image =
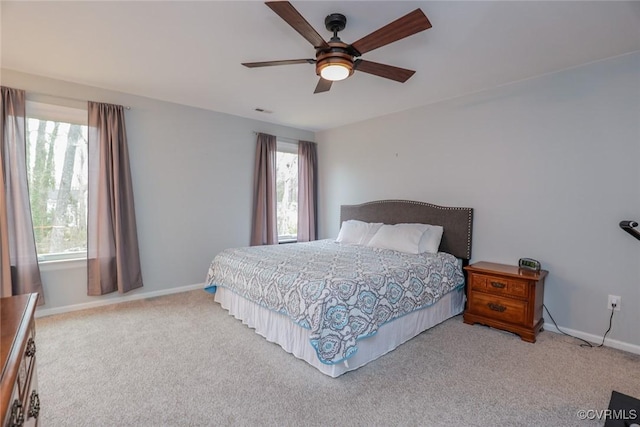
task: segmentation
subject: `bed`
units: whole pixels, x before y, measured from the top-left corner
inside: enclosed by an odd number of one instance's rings
[[[411,253],[361,244],[338,243],[335,238],[311,242],[229,249],[218,254],[211,263],[204,290],[215,294],[215,301],[234,316],[271,342],[279,344],[284,350],[305,361],[327,376],[336,377],[373,361],[424,331],[462,312],[465,302],[463,267],[471,257],[473,208],[446,207],[420,202],[400,200],[383,200],[356,205],[341,205],[341,236],[346,223],[389,224],[387,225],[428,224],[441,228],[441,237],[435,253]]]

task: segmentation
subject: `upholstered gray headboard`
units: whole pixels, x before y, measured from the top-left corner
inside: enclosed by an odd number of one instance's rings
[[[457,257],[468,261],[471,257],[473,209],[460,207],[445,207],[421,202],[402,200],[380,200],[357,205],[341,205],[341,222],[352,219],[368,222],[381,222],[387,224],[410,223],[420,223],[443,226],[444,231],[439,250],[450,253]]]

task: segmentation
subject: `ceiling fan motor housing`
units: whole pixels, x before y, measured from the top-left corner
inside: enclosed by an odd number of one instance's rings
[[[322,69],[330,65],[341,65],[345,67],[349,70],[349,76],[353,75],[353,63],[354,65],[353,55],[349,52],[348,47],[345,43],[339,42],[329,42],[330,49],[318,49],[316,55],[316,74],[320,77]]]
[[[348,45],[342,42],[337,35],[338,32],[343,30],[346,26],[347,20],[345,16],[338,13],[328,15],[325,19],[325,25],[328,31],[333,32],[333,36],[328,43],[329,48],[321,48],[316,50],[316,73],[319,77],[323,68],[332,65],[341,65],[349,70],[349,77],[354,73],[354,56],[358,56],[356,51]]]
[[[346,26],[347,20],[344,15],[337,13],[328,15],[325,19],[325,26],[329,32],[330,31],[336,33],[343,30]]]

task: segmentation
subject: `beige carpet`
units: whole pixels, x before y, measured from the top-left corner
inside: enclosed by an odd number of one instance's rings
[[[430,426],[564,426],[603,425],[602,421],[583,421],[576,416],[579,410],[606,410],[612,390],[640,398],[640,356],[608,348],[584,349],[572,338],[549,332],[540,333],[537,344],[526,343],[511,334],[476,325],[465,325],[459,316],[424,333],[364,367],[333,380],[259,336],[221,308],[208,293],[201,290],[37,319],[38,366],[42,426],[216,426],[220,425],[357,426],[425,425]]]

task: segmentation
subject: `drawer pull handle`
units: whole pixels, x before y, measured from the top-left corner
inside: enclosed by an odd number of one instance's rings
[[[10,427],[19,427],[23,426],[24,422],[24,415],[21,402],[17,398],[13,404],[11,409],[11,413],[8,425]]]
[[[37,418],[39,414],[40,408],[40,402],[38,393],[34,390],[33,389],[30,399],[28,414],[29,417]]]
[[[504,312],[507,308],[508,307],[499,304],[493,303],[488,303],[488,306],[491,310],[499,312]]]
[[[506,287],[507,286],[503,283],[497,282],[491,282],[491,286],[495,288],[502,289]]]
[[[35,355],[36,351],[36,347],[35,342],[33,339],[34,338],[29,338],[26,349],[25,354],[28,357],[32,357]]]

